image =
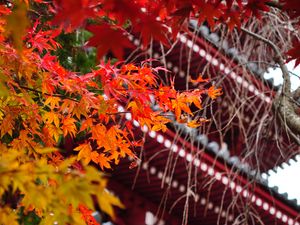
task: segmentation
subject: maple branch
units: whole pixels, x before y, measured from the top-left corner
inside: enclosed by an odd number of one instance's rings
[[[292,137],[299,145],[298,137],[300,134],[300,116],[296,112],[297,106],[292,100],[291,84],[290,75],[281,53],[278,47],[271,41],[245,28],[241,27],[242,31],[258,40],[262,41],[272,48],[275,53],[274,60],[279,65],[282,72],[283,80],[283,86],[281,95],[277,95],[273,103],[274,108],[279,111],[281,117],[281,121],[286,125],[287,125],[287,129],[286,129],[289,134],[293,133]]]
[[[289,72],[285,64],[284,60],[280,51],[278,47],[271,41],[265,38],[260,35],[253,32],[245,28],[241,27],[241,30],[251,36],[261,41],[262,41],[271,47],[275,53],[274,61],[279,64],[284,79],[283,88],[283,92],[286,94],[291,93],[291,83],[290,79]]]
[[[26,90],[37,93],[48,96],[61,97],[59,98],[67,99],[77,102],[79,102],[79,100],[75,99],[65,95],[59,94],[52,94],[44,93],[35,89],[20,85],[19,86],[19,87],[25,90]]]

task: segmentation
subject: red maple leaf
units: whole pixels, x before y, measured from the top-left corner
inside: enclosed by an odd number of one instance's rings
[[[65,30],[69,32],[78,27],[82,25],[86,19],[90,18],[94,18],[95,14],[95,9],[94,11],[95,4],[94,0],[93,3],[89,0],[55,0],[54,3],[56,14],[52,22],[53,25],[62,25]]]
[[[104,0],[101,6],[101,9],[98,14],[101,16],[107,16],[111,19],[114,19],[119,25],[123,25],[127,20],[129,20],[134,24],[140,17],[142,13],[141,9],[142,5],[141,6],[139,2],[134,2],[131,0]]]
[[[31,44],[32,48],[36,48],[39,52],[43,52],[43,50],[54,50],[58,47],[60,47],[60,45],[59,43],[55,41],[55,39],[61,32],[61,30],[60,29],[52,30],[38,30],[38,26],[40,25],[40,21],[37,20],[34,24],[34,25],[28,32],[27,36],[28,40],[27,43]]]
[[[169,45],[169,42],[167,37],[168,31],[167,27],[164,26],[161,22],[156,20],[154,17],[147,15],[143,15],[141,18],[140,22],[135,26],[135,30],[141,34],[143,45],[145,47],[150,43],[151,39],[152,38],[163,43],[165,45]]]
[[[249,0],[247,4],[244,7],[244,14],[246,22],[252,15],[253,15],[259,19],[261,19],[261,13],[262,11],[267,12],[269,11],[269,8],[266,3],[269,1],[267,0]]]
[[[297,67],[300,63],[300,41],[296,41],[295,43],[294,41],[293,48],[288,51],[287,54],[289,55],[289,59],[286,61],[288,62],[294,59],[295,59],[295,66],[293,67]]]
[[[199,24],[203,23],[206,20],[209,25],[209,26],[213,28],[214,27],[216,22],[224,13],[225,5],[220,2],[222,1],[209,1],[199,0],[195,1],[195,11],[200,13],[198,18]]]
[[[111,51],[118,59],[122,59],[123,58],[124,48],[132,48],[133,46],[129,40],[124,34],[124,31],[120,29],[114,29],[110,26],[107,24],[103,24],[101,25],[91,25],[87,27],[87,30],[93,33],[93,37],[91,38],[90,39],[87,45],[97,47],[97,50],[98,58],[100,58],[104,55],[109,51]]]
[[[242,0],[226,0],[226,5],[229,10],[232,6],[233,5],[237,5],[240,9],[242,6]]]
[[[222,22],[223,20],[225,24],[227,24],[229,30],[231,31],[236,27],[240,28],[241,26],[241,18],[240,9],[230,9],[226,10],[221,18]]]

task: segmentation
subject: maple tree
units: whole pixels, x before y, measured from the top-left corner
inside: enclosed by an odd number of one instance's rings
[[[208,120],[194,116],[192,108],[202,109],[202,99],[207,97],[213,101],[222,94],[221,88],[209,84],[209,80],[202,77],[189,81],[199,86],[193,90],[176,91],[173,82],[167,86],[159,77],[159,72],[169,72],[161,67],[153,67],[149,60],[138,64],[121,62],[126,52],[134,47],[128,38],[130,33],[139,35],[144,49],[154,40],[169,46],[180,31],[185,31],[188,19],[196,18],[199,23],[207,22],[212,28],[223,23],[231,30],[238,28],[263,41],[264,39],[246,30],[241,26],[254,17],[260,19],[262,14],[269,11],[271,7],[278,7],[287,12],[295,19],[300,14],[297,1],[285,1],[275,2],[251,0],[247,1],[165,0],[152,1],[144,0],[83,0],[23,1],[19,0],[0,5],[0,73],[0,120],[1,154],[0,163],[0,194],[1,198],[0,219],[5,224],[17,224],[33,211],[36,219],[43,224],[52,224],[56,221],[60,224],[97,224],[90,215],[94,206],[91,196],[95,196],[101,209],[113,218],[113,206],[123,207],[120,201],[105,189],[106,177],[94,167],[98,165],[101,170],[109,169],[123,158],[130,157],[137,160],[136,151],[140,144],[135,139],[130,122],[118,125],[128,112],[139,124],[155,131],[166,131],[169,122],[168,113],[174,114],[177,121],[194,128]],[[290,110],[288,116],[283,108],[288,105],[293,109],[294,105],[283,96],[279,105],[283,104],[281,113],[284,120],[292,119],[290,126],[297,139],[300,132],[299,117],[294,117],[296,111]],[[69,39],[77,39],[81,34],[83,42],[79,49],[68,49]],[[295,48],[289,51],[290,57],[299,62],[299,44],[295,43]],[[276,61],[284,68],[282,55],[276,53]],[[287,78],[286,78],[285,94],[292,96]],[[125,108],[125,113],[118,110],[121,105]],[[24,214],[18,217],[16,209]],[[104,55],[116,57],[119,61],[110,58]],[[69,51],[76,51],[71,58]],[[153,102],[159,107],[154,111]],[[96,47],[97,57],[95,53],[91,47]],[[9,200],[6,196],[12,196],[14,200]],[[97,65],[90,62],[97,59]]]

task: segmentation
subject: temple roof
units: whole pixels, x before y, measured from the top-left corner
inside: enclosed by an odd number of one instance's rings
[[[283,196],[278,194],[275,190],[269,188],[265,180],[257,174],[245,170],[242,164],[223,156],[217,156],[215,153],[215,144],[207,139],[207,144],[205,149],[201,150],[200,146],[205,142],[205,137],[199,135],[196,142],[191,143],[179,138],[174,144],[173,137],[177,135],[170,130],[165,133],[158,133],[154,131],[150,131],[145,127],[139,127],[139,125],[135,120],[134,124],[140,131],[140,135],[145,134],[146,141],[143,151],[144,156],[137,169],[129,169],[129,162],[123,161],[114,171],[112,175],[113,180],[123,184],[129,189],[132,189],[153,203],[158,205],[163,204],[167,208],[169,212],[180,218],[181,214],[184,210],[184,204],[187,194],[190,199],[188,205],[195,208],[196,212],[192,210],[188,212],[189,224],[216,224],[217,219],[222,223],[226,222],[230,224],[236,219],[240,212],[244,210],[248,207],[251,212],[253,210],[264,224],[300,224],[294,219],[298,216],[299,209],[296,205],[289,201]],[[190,131],[184,134],[193,135]],[[193,177],[193,181],[189,180],[189,177]]]
[[[135,169],[129,169],[130,161],[123,160],[112,173],[113,188],[117,186],[122,186],[127,190],[125,196],[120,196],[124,201],[131,202],[126,197],[131,190],[142,198],[142,202],[150,202],[152,212],[166,219],[165,215],[172,215],[176,218],[174,224],[187,216],[188,224],[230,224],[234,221],[242,222],[245,218],[266,224],[300,224],[297,218],[300,211],[297,202],[289,200],[288,196],[278,193],[278,189],[269,186],[266,177],[262,174],[286,161],[287,155],[291,157],[296,153],[297,148],[288,140],[284,134],[280,137],[284,146],[289,146],[283,156],[272,139],[265,139],[265,146],[261,145],[259,155],[246,156],[239,136],[226,136],[221,143],[214,126],[207,134],[205,129],[195,129],[189,128],[184,124],[173,123],[165,133],[151,131],[146,127],[140,127],[137,121],[132,121],[136,128],[135,133],[139,138],[144,138],[145,144],[138,154],[141,160]],[[231,108],[230,95],[234,95],[234,88],[243,87],[247,98],[252,98],[255,104],[261,105],[265,104],[269,106],[275,93],[274,88],[270,87],[260,80],[263,74],[255,65],[249,64],[248,68],[258,76],[250,75],[238,66],[237,62],[227,57],[230,53],[236,61],[238,53],[227,46],[228,52],[224,54],[217,49],[218,43],[218,36],[204,28],[199,27],[202,36],[195,36],[189,32],[177,35],[178,41],[169,49],[162,49],[161,44],[153,43],[153,48],[146,53],[147,57],[155,58],[175,74],[176,88],[180,90],[186,88],[186,82],[189,76],[195,78],[202,70],[211,79],[217,83],[216,75],[221,74],[224,78],[220,84],[229,95],[213,103],[220,113],[220,117],[226,119],[227,113]],[[244,126],[250,126],[251,117],[260,112],[259,108],[255,108],[256,112],[250,110],[243,112],[242,117]],[[133,36],[129,37],[136,46],[140,46],[140,41]],[[231,129],[233,133],[238,131],[239,127],[233,125]],[[130,114],[125,112],[125,119],[131,120]],[[268,135],[272,137],[274,135],[272,126]],[[258,156],[260,164],[255,164]],[[206,66],[211,67],[206,71]],[[120,111],[125,110],[120,106]],[[212,116],[208,112],[207,117]]]

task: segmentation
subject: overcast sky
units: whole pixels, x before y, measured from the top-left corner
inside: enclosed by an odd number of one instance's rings
[[[292,74],[291,75],[292,90],[295,90],[299,85],[300,87],[300,78],[299,80],[300,72],[300,65],[295,68],[294,67],[294,61],[292,61],[287,64],[288,70],[297,75],[298,75],[298,77]],[[282,84],[283,82],[282,74],[280,68],[275,68],[277,69],[269,69],[269,72],[265,74],[264,73],[264,78],[267,79],[273,78],[274,80],[274,85],[276,86]]]

